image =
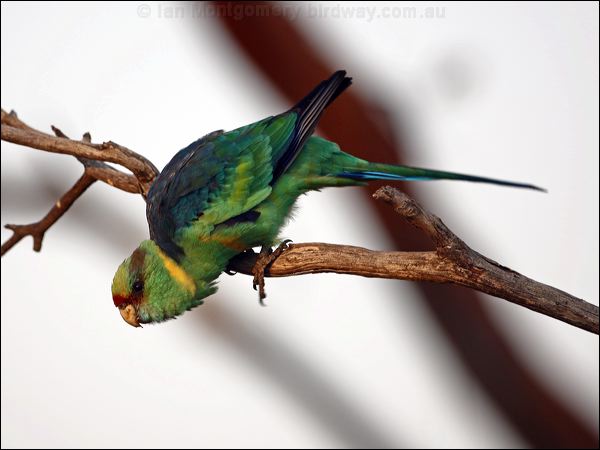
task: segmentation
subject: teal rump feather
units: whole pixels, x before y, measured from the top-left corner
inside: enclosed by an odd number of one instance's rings
[[[402,181],[419,181],[442,180],[455,180],[475,182],[530,189],[546,192],[546,189],[527,183],[515,182],[471,175],[427,169],[404,166],[398,166],[374,163],[371,162],[369,170],[351,172],[342,172],[337,175],[340,177],[363,181],[379,180]]]

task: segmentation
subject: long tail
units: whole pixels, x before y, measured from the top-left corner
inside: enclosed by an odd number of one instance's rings
[[[367,163],[365,167],[357,170],[352,170],[341,172],[336,176],[360,181],[379,180],[414,181],[415,180],[459,180],[492,184],[514,187],[531,189],[546,192],[546,189],[531,184],[463,174],[404,166],[398,166],[376,163]]]

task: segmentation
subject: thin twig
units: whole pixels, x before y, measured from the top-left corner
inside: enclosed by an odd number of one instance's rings
[[[133,175],[127,174],[118,170],[103,162],[90,159],[81,156],[77,156],[78,161],[82,163],[87,174],[99,181],[102,181],[112,186],[127,192],[138,194],[142,193],[141,185],[137,178]],[[50,126],[57,137],[69,139],[61,130],[54,126]],[[91,143],[91,136],[89,132],[85,132],[81,141],[88,144]]]
[[[94,169],[90,174],[97,179],[127,192],[140,193],[145,197],[154,178],[158,175],[158,171],[154,165],[144,157],[122,146],[111,141],[100,144],[94,144],[85,140],[80,141],[68,139],[59,129],[59,136],[55,136],[33,129],[20,120],[14,111],[7,113],[2,109],[1,114],[1,139],[13,143],[50,152],[67,154],[90,161],[97,161],[102,163],[94,164]],[[103,162],[116,163],[130,170],[134,175],[129,175],[111,167]]]
[[[594,333],[599,334],[599,318],[598,307],[557,289],[530,279],[481,255],[469,247],[453,233],[446,226],[438,217],[426,211],[414,200],[394,188],[384,186],[374,194],[375,198],[391,204],[397,213],[427,234],[436,245],[436,251],[414,252],[389,252],[373,251],[358,247],[318,243],[294,244],[270,265],[266,272],[267,276],[278,277],[327,272],[381,278],[459,284],[504,299]],[[250,275],[257,255],[252,252],[246,252],[233,259],[228,269]]]
[[[2,244],[1,249],[0,256],[2,256],[23,238],[29,235],[33,237],[33,249],[38,253],[41,249],[43,240],[45,233],[73,204],[97,179],[85,172],[79,179],[52,207],[43,219],[37,222],[29,224],[21,225],[7,224],[5,228],[12,230],[13,234],[7,241]]]

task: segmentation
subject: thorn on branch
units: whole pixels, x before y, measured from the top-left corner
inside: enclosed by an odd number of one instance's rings
[[[51,125],[51,128],[54,133],[57,137],[65,138],[68,139],[68,137],[58,128],[53,125]]]

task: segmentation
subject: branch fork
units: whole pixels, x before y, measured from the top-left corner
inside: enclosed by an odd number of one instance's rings
[[[72,205],[95,181],[101,181],[126,192],[141,194],[145,198],[153,180],[159,172],[153,164],[142,156],[122,146],[111,141],[100,144],[92,144],[90,133],[85,133],[80,141],[71,140],[57,127],[51,126],[55,136],[34,129],[20,120],[14,111],[7,113],[1,109],[1,138],[6,141],[41,150],[75,156],[84,168],[83,174],[67,192],[60,198],[40,221],[24,225],[9,224],[4,227],[10,230],[14,233],[1,247],[1,257],[26,236],[33,236],[33,251],[40,252],[45,233]],[[105,161],[118,163],[133,173],[129,174],[112,167]]]

